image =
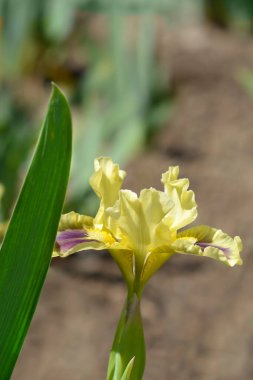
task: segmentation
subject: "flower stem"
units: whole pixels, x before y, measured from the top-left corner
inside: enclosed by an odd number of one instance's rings
[[[107,380],[121,380],[121,379],[126,368],[130,361],[134,358],[134,364],[130,375],[129,380],[141,380],[143,375],[145,364],[145,344],[140,307],[140,298],[134,293],[128,293],[127,297],[122,310],[121,315],[116,332],[109,360]]]

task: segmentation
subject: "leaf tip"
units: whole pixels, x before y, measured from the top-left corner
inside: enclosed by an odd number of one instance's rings
[[[52,88],[52,97],[56,95],[56,96],[59,95],[65,99],[65,96],[63,92],[59,86],[54,82],[52,80],[51,84]]]

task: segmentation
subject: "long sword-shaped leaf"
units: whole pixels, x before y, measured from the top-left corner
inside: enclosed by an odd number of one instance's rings
[[[49,266],[59,220],[61,213],[68,180],[71,157],[71,118],[68,103],[58,88],[54,86],[46,118],[44,122],[40,138],[31,164],[14,211],[0,252],[0,379],[5,380],[9,379],[21,348],[35,309],[42,286]]]

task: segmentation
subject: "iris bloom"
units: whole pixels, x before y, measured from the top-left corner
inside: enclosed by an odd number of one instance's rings
[[[62,216],[60,223],[55,247],[54,256],[64,257],[79,251],[90,250],[108,250],[122,272],[128,286],[129,291],[140,296],[144,286],[151,276],[173,255],[177,253],[209,257],[220,261],[229,266],[242,265],[240,254],[242,247],[241,239],[237,236],[233,238],[220,230],[204,225],[183,229],[197,218],[197,207],[193,191],[188,190],[189,180],[185,178],[179,178],[179,167],[171,167],[161,176],[165,191],[159,191],[153,188],[143,189],[139,195],[129,190],[121,190],[126,173],[119,168],[110,158],[103,157],[95,160],[95,171],[90,180],[90,184],[100,200],[100,205],[97,213],[94,218],[71,212]]]

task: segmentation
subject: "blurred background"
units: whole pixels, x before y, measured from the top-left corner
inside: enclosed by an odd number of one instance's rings
[[[147,366],[144,379],[211,380],[253,379],[253,355],[252,244],[253,178],[252,174],[253,140],[253,4],[250,0],[0,0],[0,181],[5,188],[2,220],[8,219],[28,165],[46,109],[52,80],[65,91],[71,105],[74,139],[72,169],[65,209],[92,215],[96,212],[97,201],[89,186],[88,180],[93,170],[94,157],[107,154],[129,172],[124,186],[136,191],[149,186],[161,188],[160,176],[171,165],[180,165],[182,176],[189,177],[199,206],[198,224],[209,224],[233,235],[240,234],[244,243],[244,267],[230,269],[208,259],[176,255],[156,275],[147,287],[143,303],[143,313],[147,344]],[[120,274],[109,256],[105,252],[76,255],[65,260],[54,259],[33,322],[13,376],[13,380],[76,380],[105,378],[108,355],[125,293]]]

